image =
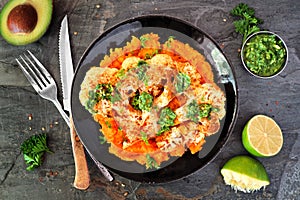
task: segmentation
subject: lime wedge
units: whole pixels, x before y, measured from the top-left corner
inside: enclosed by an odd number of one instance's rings
[[[241,191],[247,193],[253,192],[265,187],[270,184],[270,182],[266,171],[263,165],[257,160],[245,155],[240,155],[242,156],[237,156],[232,158],[228,161],[225,164],[221,170],[222,175],[226,184],[231,186],[235,191]]]
[[[248,152],[255,156],[260,157],[269,157],[278,154],[281,149],[283,145],[283,137],[282,132],[278,124],[271,118],[267,116],[263,115],[256,115],[249,120],[243,130],[242,137],[242,141],[245,148]]]

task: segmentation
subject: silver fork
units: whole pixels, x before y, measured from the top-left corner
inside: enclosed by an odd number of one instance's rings
[[[15,59],[21,68],[25,76],[39,95],[43,98],[52,101],[59,111],[63,118],[65,120],[69,127],[70,127],[70,121],[69,116],[63,111],[62,107],[57,98],[57,87],[55,81],[42,64],[29,50],[27,50],[28,54],[27,56],[25,53],[18,59]],[[87,152],[95,163],[102,173],[109,181],[113,181],[113,178],[106,168],[86,149]],[[30,57],[32,58],[37,65],[37,66],[33,63]]]
[[[57,98],[57,87],[55,81],[45,68],[35,56],[28,50],[27,49],[28,55],[24,54],[17,59],[16,60],[19,65],[21,68],[25,76],[39,95],[43,98],[53,102],[56,107],[67,124],[70,126],[70,120],[68,116],[64,111],[62,107]],[[32,61],[33,58],[34,62],[38,65],[35,65]],[[30,55],[32,59],[29,58]]]

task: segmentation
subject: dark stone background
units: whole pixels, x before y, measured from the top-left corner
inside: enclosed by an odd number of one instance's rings
[[[9,45],[0,37],[0,199],[117,199],[249,199],[300,199],[300,141],[299,137],[300,125],[299,109],[300,99],[300,72],[299,68],[300,34],[300,0],[285,0],[243,1],[256,9],[256,16],[265,21],[261,28],[276,32],[285,40],[289,50],[289,63],[282,74],[272,79],[266,80],[256,78],[248,74],[242,66],[239,56],[238,50],[241,46],[242,37],[234,32],[233,19],[228,12],[241,1],[230,0],[209,0],[197,1],[165,0],[161,1],[119,0],[108,1],[102,0],[76,0],[72,1],[54,0],[54,11],[51,24],[46,34],[37,43],[18,47]],[[226,146],[216,159],[203,169],[183,179],[169,183],[154,185],[143,184],[128,180],[116,175],[114,182],[108,182],[97,169],[92,160],[88,157],[89,168],[91,176],[91,186],[85,191],[79,191],[72,187],[74,176],[74,164],[70,142],[69,129],[52,103],[39,97],[27,81],[15,61],[16,57],[27,49],[31,50],[44,64],[60,86],[58,59],[58,32],[61,20],[68,13],[74,66],[78,63],[80,57],[88,46],[98,35],[111,26],[129,17],[148,14],[165,14],[177,17],[190,22],[212,36],[220,45],[232,64],[236,74],[239,91],[239,111],[236,126]],[[249,118],[256,114],[265,114],[274,118],[281,126],[284,136],[284,145],[280,153],[274,157],[258,159],[263,163],[268,173],[271,183],[266,189],[251,194],[237,193],[224,183],[219,170],[227,160],[236,155],[247,154],[241,143],[241,132],[244,125]],[[43,165],[34,171],[30,172],[26,171],[22,155],[19,148],[23,140],[31,135],[45,131],[49,136],[49,146],[55,153],[46,155]],[[8,0],[0,0],[0,9]],[[59,99],[62,100],[61,86],[59,92]],[[31,114],[32,120],[28,119]]]

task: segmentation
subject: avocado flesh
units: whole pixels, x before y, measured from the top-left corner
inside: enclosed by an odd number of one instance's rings
[[[5,40],[9,43],[16,46],[20,45],[24,45],[35,42],[42,37],[47,30],[52,18],[52,11],[53,9],[52,0],[11,0],[6,3],[2,10],[0,14],[0,33]]]

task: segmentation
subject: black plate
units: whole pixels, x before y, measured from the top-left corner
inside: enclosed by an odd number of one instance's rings
[[[230,64],[223,53],[214,40],[198,28],[182,20],[167,16],[154,15],[133,18],[125,21],[111,28],[98,37],[88,48],[83,55],[77,67],[73,81],[71,106],[72,108],[72,114],[76,130],[83,144],[94,156],[98,160],[104,164],[110,170],[124,177],[137,181],[154,183],[172,181],[186,176],[200,169],[213,160],[225,144],[234,126],[237,113],[237,87],[234,75]],[[100,125],[94,121],[91,115],[81,104],[79,100],[79,96],[80,86],[87,72],[91,66],[98,66],[104,55],[109,54],[110,48],[122,47],[130,40],[132,35],[138,37],[146,33],[152,32],[158,34],[163,42],[171,35],[182,42],[187,43],[206,57],[206,59],[211,65],[213,69],[215,81],[226,94],[226,115],[222,121],[220,131],[214,135],[206,138],[206,142],[200,152],[193,155],[188,151],[181,158],[172,158],[167,162],[158,170],[146,170],[145,167],[135,162],[124,161],[112,154],[108,152],[109,145],[101,145],[99,139],[100,133]]]

